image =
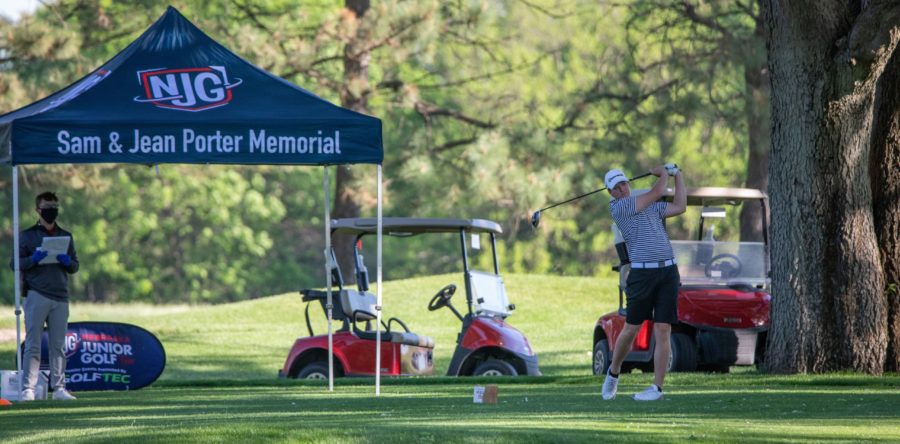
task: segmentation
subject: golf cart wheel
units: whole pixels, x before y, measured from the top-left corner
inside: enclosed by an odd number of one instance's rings
[[[472,376],[517,376],[518,373],[512,364],[508,362],[494,359],[490,359],[477,366]]]
[[[320,380],[328,380],[328,369],[326,364],[316,362],[308,365],[303,368],[298,374],[297,379]]]
[[[593,375],[605,375],[611,363],[611,356],[607,339],[603,339],[595,343],[593,355]]]
[[[672,372],[688,372],[697,370],[697,350],[693,340],[690,336],[680,333],[672,333],[670,342],[671,346],[671,351],[667,371]]]

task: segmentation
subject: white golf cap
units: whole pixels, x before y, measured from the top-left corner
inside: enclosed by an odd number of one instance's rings
[[[611,191],[618,184],[622,182],[627,182],[628,180],[624,173],[618,169],[612,169],[606,173],[604,181],[607,188]]]

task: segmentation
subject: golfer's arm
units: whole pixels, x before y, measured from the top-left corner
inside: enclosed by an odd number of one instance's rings
[[[683,178],[682,172],[679,171],[675,176],[675,194],[672,202],[667,205],[666,210],[665,217],[669,217],[678,215],[684,213],[686,209],[686,189]]]
[[[636,197],[635,204],[636,206],[635,211],[639,213],[658,200],[663,196],[666,190],[667,180],[667,176],[663,175],[658,177],[658,179],[652,188],[647,192]]]

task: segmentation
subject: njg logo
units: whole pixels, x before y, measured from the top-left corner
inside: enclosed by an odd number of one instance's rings
[[[225,68],[221,66],[207,66],[209,67],[174,69],[162,68],[145,70],[137,72],[140,85],[144,88],[145,96],[135,96],[134,101],[142,103],[150,102],[157,107],[196,112],[226,105],[232,98],[232,89],[241,84],[242,79],[235,79],[235,83],[230,83]]]
[[[78,333],[68,332],[65,337],[64,348],[64,354],[66,358],[68,358],[75,354],[78,349],[78,347],[80,340]]]

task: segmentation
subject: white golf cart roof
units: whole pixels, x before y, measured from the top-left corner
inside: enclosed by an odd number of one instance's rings
[[[403,236],[425,233],[458,233],[461,228],[471,233],[485,233],[502,234],[502,228],[496,222],[480,219],[455,219],[433,218],[386,217],[382,219],[383,231],[386,235]],[[376,230],[377,218],[347,218],[332,220],[332,232],[358,234],[374,234]]]
[[[739,188],[709,187],[700,187],[696,188],[687,188],[687,204],[694,206],[716,204],[735,204],[741,201],[767,199],[767,194],[757,189]],[[662,199],[670,202],[674,196],[674,189],[668,187]],[[648,190],[639,190],[645,192]]]

